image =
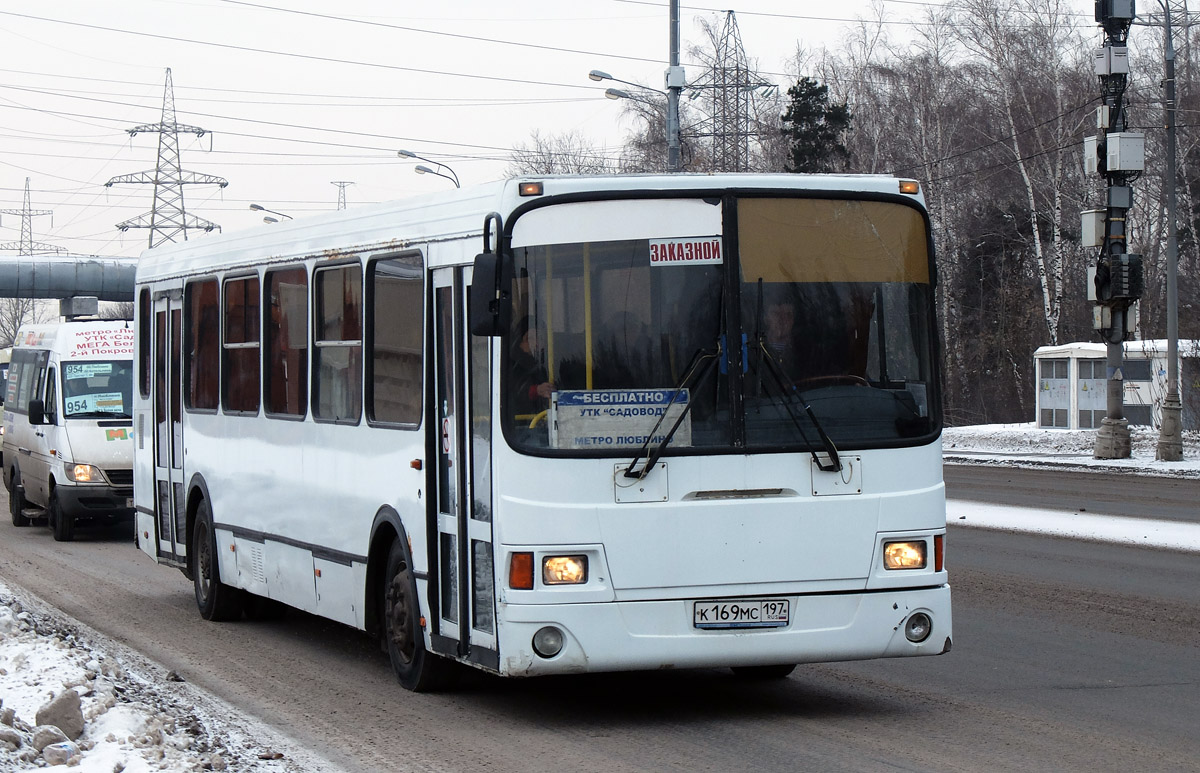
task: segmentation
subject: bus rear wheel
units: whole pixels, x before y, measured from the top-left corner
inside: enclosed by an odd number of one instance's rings
[[[58,500],[57,493],[52,489],[47,507],[47,513],[50,526],[52,530],[54,539],[61,542],[72,541],[74,536],[75,526],[74,516],[64,512]]]
[[[456,675],[453,664],[425,649],[416,585],[406,553],[401,542],[397,540],[393,543],[389,553],[381,602],[382,633],[393,670],[402,686],[414,692],[436,691],[451,685]]]
[[[202,618],[216,622],[234,620],[242,616],[242,598],[239,590],[221,582],[214,530],[210,508],[206,500],[201,500],[197,509],[189,553],[191,557],[196,602]]]

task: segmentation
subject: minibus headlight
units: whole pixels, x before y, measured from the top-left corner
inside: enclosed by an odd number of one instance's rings
[[[66,477],[73,482],[82,483],[103,482],[103,477],[99,469],[91,465],[85,464],[70,464],[65,467]]]
[[[883,559],[885,568],[891,570],[916,569],[922,569],[926,567],[926,543],[923,541],[885,542]]]
[[[587,557],[583,555],[569,555],[543,557],[542,568],[543,584],[548,585],[581,584],[587,582]]]

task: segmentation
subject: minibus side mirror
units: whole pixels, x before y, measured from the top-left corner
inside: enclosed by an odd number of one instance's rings
[[[45,423],[45,413],[44,402],[40,399],[31,399],[28,405],[28,417],[31,425],[41,425]]]
[[[511,292],[512,280],[512,263],[504,253],[483,253],[476,256],[473,269],[469,300],[471,334],[479,336],[500,336],[506,334],[511,326],[512,302]]]

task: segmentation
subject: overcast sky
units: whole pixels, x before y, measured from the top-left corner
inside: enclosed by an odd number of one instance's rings
[[[369,0],[5,0],[0,15],[0,208],[21,209],[25,177],[31,178],[32,209],[54,211],[32,219],[33,239],[77,253],[135,257],[147,243],[147,230],[116,231],[115,224],[151,210],[152,185],[103,185],[113,177],[155,169],[158,133],[127,134],[127,129],[161,120],[165,69],[172,68],[177,123],[206,130],[205,136],[179,135],[183,169],[226,178],[229,186],[185,185],[186,209],[231,231],[263,226],[261,213],[248,211],[251,202],[298,217],[336,208],[340,180],[349,205],[388,200],[446,187],[450,182],[412,171],[416,163],[395,156],[403,148],[450,165],[465,185],[501,178],[513,144],[527,142],[534,128],[550,134],[575,130],[614,156],[627,129],[618,103],[603,97],[604,84],[589,81],[587,71],[598,68],[620,78],[661,89],[668,48],[667,0],[512,1],[432,0],[423,3]],[[799,47],[836,46],[855,18],[872,13],[868,0],[743,0],[733,7],[747,54],[763,73],[786,89],[790,61]],[[680,24],[683,50],[702,41],[701,18],[721,27],[727,5],[683,2]],[[940,0],[882,0],[890,33],[902,35]],[[0,214],[0,242],[19,242],[21,216]],[[1090,0],[1069,3],[1090,13]]]

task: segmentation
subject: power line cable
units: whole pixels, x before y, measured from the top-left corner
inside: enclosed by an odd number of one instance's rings
[[[663,62],[661,58],[651,58],[600,52],[493,38],[440,31],[395,24],[300,10],[249,2],[245,0],[218,0],[226,4],[266,10],[326,20],[332,20],[375,27],[479,42],[566,53],[659,64]]]
[[[206,118],[317,132],[321,132],[393,141],[399,143],[416,143],[508,153],[512,148],[478,144],[454,142],[440,139],[387,135],[369,132],[294,124],[290,123],[195,111],[179,111],[183,114]],[[274,142],[288,142],[384,152],[395,152],[395,147],[374,146],[255,134],[227,130],[223,130],[218,133],[228,136],[270,140]],[[98,116],[17,105],[0,105],[0,109],[24,109],[46,114],[68,117],[79,117],[116,122],[125,120]],[[124,103],[75,95],[59,95],[64,98],[75,99],[104,104],[124,105]]]
[[[273,55],[319,62],[367,67],[387,70],[508,83],[578,89],[594,89],[586,85],[437,70],[323,56],[245,46],[130,30],[6,11],[0,11],[1,15],[112,33],[169,41],[175,43],[185,43],[253,53]]]

